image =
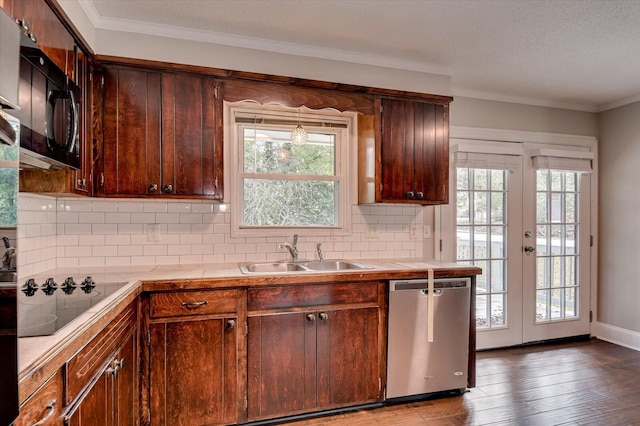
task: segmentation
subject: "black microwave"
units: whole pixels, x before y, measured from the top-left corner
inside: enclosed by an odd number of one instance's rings
[[[21,164],[42,167],[38,165],[45,162],[46,168],[69,168],[78,169],[80,165],[80,145],[79,141],[80,125],[80,110],[81,90],[53,61],[44,54],[30,38],[23,34],[21,39],[18,102],[20,109],[13,113],[21,122],[20,132]]]

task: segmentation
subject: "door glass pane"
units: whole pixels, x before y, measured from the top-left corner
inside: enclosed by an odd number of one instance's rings
[[[489,329],[493,327],[503,327],[507,325],[506,311],[507,293],[506,271],[508,266],[506,261],[507,211],[507,172],[502,170],[476,169],[458,168],[456,176],[457,185],[456,206],[457,259],[459,263],[471,262],[482,269],[483,273],[476,278],[477,297],[476,302],[476,325],[478,329]]]
[[[540,323],[578,317],[577,298],[579,281],[577,276],[579,257],[577,235],[579,226],[577,209],[579,197],[578,174],[574,172],[538,170],[536,174],[537,201],[536,248],[536,322]]]

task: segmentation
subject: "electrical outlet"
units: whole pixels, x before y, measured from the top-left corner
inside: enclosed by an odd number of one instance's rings
[[[159,242],[160,240],[159,224],[150,224],[148,225],[147,226],[147,241],[150,242]]]
[[[411,224],[409,228],[410,234],[410,239],[414,240],[418,239],[418,225],[414,224]]]
[[[431,226],[429,225],[424,225],[423,228],[423,238],[426,239],[430,239],[431,237]]]

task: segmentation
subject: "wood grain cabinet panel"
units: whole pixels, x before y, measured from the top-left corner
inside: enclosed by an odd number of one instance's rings
[[[92,382],[79,398],[71,406],[69,411],[65,416],[65,425],[72,426],[91,426],[95,425],[116,426],[136,425],[138,421],[137,406],[138,395],[137,388],[137,355],[136,332],[131,332],[114,355],[108,358],[96,380]]]
[[[150,334],[150,377],[151,425],[211,425],[236,423],[238,417],[237,398],[237,316],[228,318],[204,319],[156,323],[151,325]]]
[[[381,316],[381,309],[385,304],[381,294],[385,284],[367,283],[355,284],[374,291],[374,297],[356,298],[355,302],[305,309],[304,301],[301,309],[286,297],[298,294],[294,289],[321,289],[326,293],[324,300],[330,299],[333,290],[339,293],[351,284],[307,286],[283,286],[281,291],[283,308],[274,310],[269,303],[262,305],[252,301],[271,289],[249,290],[248,332],[247,355],[248,412],[249,420],[258,420],[381,401],[382,395],[385,343],[380,341],[380,335],[384,336],[384,320]],[[256,307],[267,310],[252,311]]]
[[[109,196],[149,196],[168,197],[172,196],[221,199],[223,195],[222,175],[222,98],[218,95],[220,84],[210,77],[181,73],[164,72],[148,68],[106,66],[104,70],[102,168],[100,178],[99,193]]]
[[[406,203],[426,205],[448,203],[449,157],[449,121],[448,117],[449,101],[440,99],[432,103],[422,100],[383,98],[376,98],[376,113],[373,129],[365,116],[359,131],[359,148],[360,152],[359,179],[359,203],[379,202],[384,203]]]
[[[161,151],[160,138],[160,85],[161,77],[160,73],[141,69],[117,68],[104,68],[104,122],[102,152],[103,170],[100,179],[100,189],[104,194],[141,195],[158,192],[157,188],[161,185],[160,162]]]
[[[39,422],[44,426],[58,426],[63,424],[62,419],[62,411],[64,407],[63,394],[63,382],[61,372],[56,372],[32,395],[25,402],[20,408],[20,415],[17,420],[13,423],[13,426],[30,426]]]
[[[143,294],[144,311],[148,313],[143,320],[145,330],[146,349],[142,364],[142,423],[153,425],[218,425],[242,423],[246,418],[244,402],[246,394],[246,345],[245,330],[246,308],[246,293],[244,289],[219,289],[198,291],[183,291]],[[183,303],[194,305],[185,307]]]
[[[45,1],[46,0],[14,0],[12,10],[14,18],[21,21],[25,19],[29,21],[30,25],[30,33],[34,33],[37,39],[37,43],[41,50],[62,70],[66,73],[69,78],[74,79],[75,67],[75,40]]]

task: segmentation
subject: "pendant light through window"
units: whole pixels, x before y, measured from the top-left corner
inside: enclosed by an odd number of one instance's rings
[[[300,107],[299,109],[299,114],[297,127],[292,131],[291,136],[291,142],[295,145],[305,145],[308,140],[308,135],[305,129],[301,126],[300,115]]]

